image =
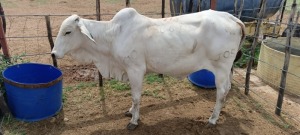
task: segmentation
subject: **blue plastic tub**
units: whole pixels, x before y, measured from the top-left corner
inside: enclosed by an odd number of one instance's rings
[[[197,71],[189,75],[188,78],[191,83],[195,85],[203,88],[212,89],[216,88],[215,83],[215,78],[214,74],[211,71],[204,69]]]
[[[220,11],[224,11],[233,14],[235,2],[235,0],[213,0],[215,1],[209,0],[201,0],[199,3],[199,0],[170,0],[170,6],[174,8],[175,8],[175,13],[171,10],[172,14],[181,14],[185,14],[193,12],[198,12],[199,8],[200,5],[200,11],[211,9],[212,2],[215,2],[216,8],[215,6],[215,10]],[[244,0],[243,10],[241,14],[241,20],[244,22],[250,22],[255,21],[257,17],[258,19],[258,14],[260,7],[261,1],[263,0]],[[267,0],[266,3],[266,7],[265,12],[263,18],[269,18],[275,14],[280,8],[282,1],[283,0]],[[242,0],[237,0],[237,9],[240,9],[241,4]],[[192,6],[191,10],[188,9]]]
[[[12,114],[15,118],[20,120],[29,122],[38,121],[52,116],[56,114],[61,110],[62,104],[62,72],[58,69],[50,65],[41,64],[35,63],[23,63],[25,64],[20,64],[9,67],[3,71],[4,82],[6,91],[8,107],[10,108]]]

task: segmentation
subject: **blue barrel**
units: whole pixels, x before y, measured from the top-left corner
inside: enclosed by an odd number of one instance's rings
[[[248,22],[255,21],[257,17],[258,19],[258,13],[260,9],[261,1],[262,0],[244,0],[243,10],[241,16],[241,20],[245,22]],[[274,15],[280,8],[282,1],[283,0],[267,0],[266,3],[266,7],[265,12],[263,18],[268,18]],[[230,13],[233,14],[234,8],[234,0],[216,0],[216,8],[215,10],[221,11],[225,11]],[[210,4],[211,0],[202,0],[201,10],[206,10],[210,9]],[[240,9],[241,0],[238,0],[237,3],[237,9]]]
[[[8,106],[12,114],[16,119],[29,122],[38,121],[52,116],[56,114],[61,110],[62,106],[62,72],[58,69],[50,65],[34,63],[23,63],[25,64],[20,64],[9,67],[3,71],[4,82],[6,91],[7,101]]]
[[[201,11],[210,9],[212,8],[211,6],[213,2],[215,6],[213,10],[221,11],[230,12],[228,13],[234,14],[234,0],[200,0],[202,1],[196,0],[170,0],[170,8],[172,15],[177,15],[190,13],[199,11],[199,6]],[[262,0],[244,0],[243,11],[242,9],[241,19],[242,21],[247,22],[255,21],[258,17],[258,13],[260,9],[261,1]],[[274,15],[280,8],[281,4],[283,0],[267,0],[266,3],[266,8],[265,13],[263,18],[268,18]],[[241,0],[237,0],[237,10],[239,10],[242,1]]]
[[[210,89],[212,89],[216,88],[215,82],[215,78],[214,74],[211,71],[204,69],[197,71],[189,75],[188,76],[188,80],[193,84],[199,87]]]

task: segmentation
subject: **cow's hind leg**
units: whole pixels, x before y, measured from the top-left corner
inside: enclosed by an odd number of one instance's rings
[[[132,120],[131,118],[129,125],[128,123],[127,128],[129,130],[131,130],[135,129],[138,125],[139,115],[140,101],[142,88],[142,84],[144,75],[144,72],[142,71],[128,71],[128,75],[131,87],[132,102],[132,106],[129,110],[129,111],[124,114],[127,116],[132,116]]]
[[[215,73],[216,79],[216,89],[217,87],[216,103],[213,112],[210,118],[209,117],[209,122],[208,126],[214,126],[219,117],[219,115],[224,104],[226,96],[231,88],[230,71],[231,73],[230,69],[226,70],[226,68],[222,68],[218,70],[217,69]]]

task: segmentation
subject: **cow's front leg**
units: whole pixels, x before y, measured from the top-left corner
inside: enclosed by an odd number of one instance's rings
[[[227,74],[224,70],[216,73],[216,85],[217,89],[216,102],[213,112],[210,118],[209,117],[209,122],[208,126],[210,127],[215,125],[217,120],[218,120],[219,116],[220,113],[225,101],[226,96],[231,88],[231,81],[230,72],[227,72]]]
[[[139,115],[140,101],[142,89],[142,85],[144,74],[144,72],[142,71],[131,71],[127,73],[129,74],[128,75],[131,87],[132,102],[132,106],[129,110],[129,111],[125,113],[125,115],[130,116],[130,114],[132,115],[132,119],[131,119],[129,124],[127,125],[127,129],[130,130],[131,130],[135,129],[138,125]]]

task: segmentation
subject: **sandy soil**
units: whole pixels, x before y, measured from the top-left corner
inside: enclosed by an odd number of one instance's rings
[[[245,73],[242,69],[235,71],[233,88],[228,95],[226,105],[222,110],[220,118],[216,127],[210,128],[205,127],[209,117],[212,112],[215,101],[216,91],[198,88],[192,85],[187,79],[179,80],[169,77],[165,78],[166,84],[159,82],[155,82],[149,85],[145,80],[140,112],[141,113],[140,126],[134,131],[129,131],[125,128],[131,118],[125,117],[123,113],[129,109],[131,102],[130,91],[126,90],[122,91],[115,90],[111,85],[109,80],[105,80],[105,84],[103,89],[99,89],[96,84],[98,79],[97,70],[92,66],[78,66],[72,59],[66,58],[59,61],[59,67],[64,71],[64,108],[56,117],[50,118],[39,122],[29,123],[8,119],[3,120],[2,127],[4,134],[22,134],[39,135],[44,134],[55,135],[59,134],[70,135],[84,134],[101,135],[99,134],[107,135],[132,134],[141,135],[145,134],[168,135],[191,135],[195,134],[208,135],[265,135],[300,134],[299,115],[299,104],[295,101],[300,98],[293,98],[285,99],[284,110],[289,114],[284,114],[280,117],[274,114],[277,92],[270,87],[261,82],[258,78],[252,77],[251,86],[253,89],[248,96],[244,95],[243,86]],[[4,6],[6,14],[10,15],[23,14],[41,14],[70,15],[75,13],[83,15],[95,14],[95,1],[69,0],[51,0],[51,2],[46,0],[4,0],[2,3]],[[29,36],[46,36],[46,30],[43,16],[28,17],[8,16],[8,37]],[[47,38],[43,37],[28,39],[11,38],[8,40],[12,56],[26,52],[26,54],[46,53],[51,52]],[[134,0],[131,6],[147,16],[160,18],[160,15],[153,15],[153,13],[160,13],[161,5],[161,0],[155,0],[150,2],[146,0]],[[119,10],[125,6],[124,0],[101,0],[101,11],[103,20],[108,20]],[[35,55],[32,57],[25,57],[31,61],[51,64],[51,60],[49,55]],[[52,16],[52,21],[53,35],[56,35],[61,21],[67,16]],[[168,0],[166,10],[169,16]],[[88,18],[96,18],[93,16],[84,16]]]

